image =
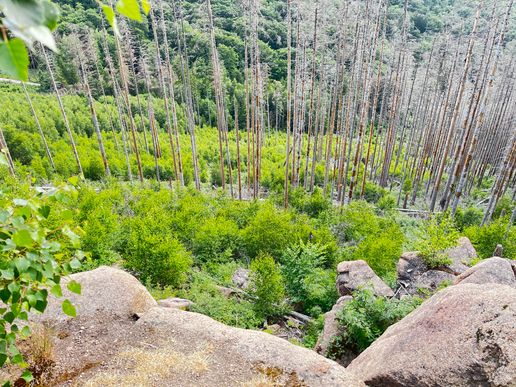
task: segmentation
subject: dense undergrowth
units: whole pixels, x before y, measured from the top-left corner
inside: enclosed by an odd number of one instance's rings
[[[331,308],[338,297],[335,287],[335,266],[342,260],[364,259],[388,284],[394,286],[396,278],[396,263],[403,250],[422,248],[431,266],[441,259],[440,250],[454,244],[459,234],[470,237],[482,258],[489,257],[498,243],[504,245],[504,256],[516,259],[516,226],[509,227],[503,210],[497,212],[498,218],[485,227],[478,227],[463,210],[455,220],[444,214],[427,221],[417,220],[381,204],[390,193],[383,191],[380,196],[366,195],[371,202],[357,200],[343,207],[335,206],[317,188],[312,196],[300,189],[291,191],[289,210],[282,209],[282,197],[273,193],[265,200],[237,201],[221,191],[202,193],[190,188],[162,188],[152,183],[130,185],[113,181],[99,184],[79,183],[77,196],[51,213],[44,221],[45,228],[52,229],[63,220],[61,215],[64,209],[70,225],[81,231],[81,250],[87,253],[81,269],[92,269],[101,265],[119,264],[138,276],[157,297],[180,296],[194,301],[193,309],[230,325],[249,328],[259,328],[274,321],[289,310],[295,310],[314,317],[314,324],[308,328],[305,345],[314,345],[314,333],[320,329],[320,316]],[[357,349],[361,349],[382,330],[376,326],[384,327],[410,309],[364,296],[380,316],[392,314],[392,319],[375,318],[369,311],[365,319],[363,307],[345,310],[346,319],[361,322],[355,331],[349,331]],[[219,287],[234,287],[232,276],[239,267],[250,268],[250,287],[237,297],[226,297]],[[5,197],[21,197],[29,195],[31,185],[6,178],[1,188]],[[377,188],[369,187],[368,193]]]

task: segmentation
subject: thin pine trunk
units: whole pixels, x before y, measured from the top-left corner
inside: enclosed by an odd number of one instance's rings
[[[56,169],[52,155],[45,136],[43,131],[37,114],[35,110],[31,99],[29,94],[28,93],[24,82],[22,82],[22,85],[26,99],[29,105],[41,138],[43,144],[45,149],[45,151],[50,163],[53,170],[56,171]]]
[[[78,169],[80,177],[84,177],[84,175],[82,167],[78,153],[73,135],[64,106],[60,95],[48,55],[44,46],[42,44],[41,47],[50,78],[58,103],[68,135]]]

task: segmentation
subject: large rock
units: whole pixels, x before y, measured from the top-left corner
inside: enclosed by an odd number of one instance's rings
[[[51,300],[48,311],[43,316],[52,323],[44,339],[52,342],[53,358],[50,366],[35,377],[52,386],[210,386],[278,385],[301,386],[350,386],[365,387],[364,383],[340,365],[312,351],[266,333],[229,327],[206,316],[169,307],[178,300],[167,300],[158,305],[144,287],[131,275],[120,270],[104,267],[92,271],[76,274],[70,277],[81,283],[83,289],[82,296],[67,295],[77,307],[79,315],[75,318],[63,319],[59,301]],[[13,378],[17,370],[3,367],[0,371],[0,378]]]
[[[436,270],[428,270],[420,276],[417,279],[413,284],[415,287],[415,289],[411,289],[412,293],[410,294],[428,295],[428,293],[432,294],[441,287],[445,286],[450,285],[454,282],[456,278],[454,275],[447,272]]]
[[[461,237],[458,241],[458,246],[445,250],[445,252],[452,262],[445,267],[453,274],[457,275],[461,274],[469,268],[469,264],[477,257],[477,253],[470,240],[466,237]]]
[[[383,335],[351,363],[347,369],[365,381],[367,386],[516,386],[516,348],[514,341],[516,334],[516,289],[505,285],[491,284],[484,285],[470,284],[459,284],[440,291],[403,319],[386,330]]]
[[[237,380],[223,376],[226,372],[230,374],[240,373],[245,381],[256,379],[253,374],[260,375],[269,382],[257,385],[275,385],[308,386],[365,386],[358,378],[336,363],[309,350],[292,344],[287,341],[266,333],[229,327],[201,314],[157,307],[145,314],[135,325],[135,329],[142,332],[151,332],[156,338],[153,343],[158,343],[165,337],[173,338],[175,342],[174,349],[181,352],[210,347],[208,362],[212,364],[207,368],[222,374],[209,382],[201,378],[197,380],[195,385],[218,386],[241,385]],[[175,381],[177,385],[185,385]],[[174,382],[173,378],[168,382]]]
[[[106,313],[112,316],[125,317],[131,317],[144,312],[157,305],[156,302],[144,286],[133,276],[122,270],[110,267],[103,266],[94,270],[73,274],[62,279],[63,299],[58,299],[49,295],[49,303],[43,315],[35,314],[34,320],[46,320],[53,321],[66,320],[67,318],[62,311],[61,305],[64,298],[69,299],[76,308],[77,316],[86,317]],[[78,282],[82,289],[80,296],[67,290],[67,283],[72,280]]]
[[[334,357],[332,345],[335,338],[342,333],[342,329],[339,325],[339,322],[337,318],[339,312],[343,309],[345,305],[353,299],[351,296],[341,296],[331,310],[325,313],[324,318],[324,325],[323,330],[319,337],[315,347],[315,351],[320,354],[327,357]],[[358,355],[350,350],[340,354],[336,360],[341,365],[346,366]]]
[[[482,261],[476,265],[470,268],[456,278],[456,283],[465,283],[486,284],[493,283],[512,286],[512,287],[516,287],[516,277],[510,260],[498,257],[493,257]]]
[[[392,297],[394,293],[391,288],[384,283],[374,272],[364,260],[357,260],[355,261],[344,261],[338,264],[337,269],[338,274],[337,279],[337,288],[341,296],[352,295],[352,293],[360,288],[370,286],[376,295],[388,297]]]

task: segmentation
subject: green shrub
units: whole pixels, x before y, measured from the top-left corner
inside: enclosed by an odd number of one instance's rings
[[[459,235],[452,218],[447,213],[441,216],[435,216],[426,222],[425,226],[419,236],[419,240],[416,244],[417,248],[420,252],[423,259],[430,268],[433,268],[451,263],[450,259],[444,251],[446,249],[456,246]]]
[[[251,262],[250,269],[250,289],[252,293],[256,298],[255,307],[257,314],[265,318],[274,317],[282,314],[284,308],[281,307],[284,299],[284,287],[283,280],[280,269],[270,255],[262,255]]]
[[[246,300],[234,298],[228,298],[221,293],[213,279],[204,273],[200,272],[194,272],[190,288],[184,295],[184,297],[194,302],[191,308],[192,311],[204,314],[209,316],[216,320],[228,325],[249,329],[260,327],[263,323],[263,319],[256,314],[254,304]]]
[[[326,270],[323,267],[326,259],[325,254],[325,248],[319,245],[310,243],[302,243],[289,247],[284,253],[281,261],[283,266],[282,270],[285,281],[287,293],[292,303],[300,310],[315,316],[330,309],[334,304],[337,298],[335,283],[335,274],[334,269]]]
[[[455,215],[455,223],[458,229],[462,231],[468,227],[478,225],[481,223],[483,216],[483,212],[481,209],[474,207],[469,207],[465,209],[459,208],[458,209]]]
[[[420,305],[421,301],[419,298],[407,296],[399,300],[394,298],[376,297],[371,289],[363,289],[354,293],[353,299],[344,306],[342,310],[338,313],[337,317],[343,333],[332,343],[331,354],[336,357],[338,357],[339,350],[346,348],[359,352],[363,351],[387,329],[391,325],[400,320]]]
[[[376,205],[377,209],[380,214],[393,210],[396,206],[396,198],[390,194],[386,194],[379,199]]]
[[[298,211],[305,213],[311,217],[317,217],[323,212],[327,210],[331,207],[331,203],[329,199],[324,196],[321,188],[317,187],[313,190],[315,191],[311,194],[307,193],[302,187],[297,187],[299,188],[294,189],[289,192],[289,204]]]
[[[370,203],[377,203],[381,198],[387,194],[387,190],[380,186],[370,182],[366,182],[364,193],[364,200]],[[356,189],[353,196],[357,199],[360,197],[360,193],[361,189]]]
[[[101,158],[97,157],[91,157],[85,164],[83,169],[84,175],[87,179],[94,180],[101,180],[105,175],[105,169]]]
[[[126,267],[137,272],[143,281],[149,280],[153,283],[159,284],[163,286],[180,286],[186,279],[186,274],[192,263],[191,255],[187,252],[177,238],[173,236],[168,225],[166,214],[151,212],[143,216],[128,221],[128,238],[125,257],[126,261]]]
[[[195,232],[195,236],[192,242],[192,252],[194,253],[196,261],[200,263],[213,262],[228,262],[234,258],[239,251],[241,244],[240,232],[237,226],[233,221],[218,217],[205,220]]]
[[[360,242],[357,247],[352,256],[356,260],[365,260],[372,269],[382,278],[395,276],[396,269],[396,265],[402,252],[402,248],[404,241],[404,236],[400,228],[396,223],[392,222],[383,221],[384,226],[382,227],[380,232],[370,235]]]
[[[515,204],[510,197],[506,196],[500,198],[493,213],[493,219],[497,219],[501,217],[503,218],[510,215],[511,214]]]
[[[516,226],[512,225],[508,228],[508,218],[499,218],[490,223],[483,226],[471,226],[465,229],[465,235],[470,239],[478,254],[482,258],[488,258],[492,256],[497,244],[501,244],[503,247],[503,256],[509,258],[516,259]]]
[[[225,286],[234,286],[232,278],[238,268],[242,267],[241,263],[232,261],[225,263],[209,262],[202,266],[202,270],[209,274],[218,284]]]
[[[305,327],[303,339],[302,343],[306,348],[313,349],[317,343],[319,336],[323,330],[324,326],[324,315],[322,314],[316,318],[312,319],[312,321]]]
[[[354,201],[343,209],[342,215],[338,217],[338,223],[333,226],[333,230],[340,242],[344,243],[348,242],[357,243],[368,236],[377,233],[380,229],[380,218],[375,214],[374,207],[364,201]]]
[[[256,257],[260,253],[270,254],[275,258],[279,258],[286,247],[296,240],[296,230],[292,222],[293,218],[289,212],[275,208],[272,204],[266,202],[258,211],[255,217],[250,221],[248,225],[243,231],[243,236],[247,253],[252,258]]]

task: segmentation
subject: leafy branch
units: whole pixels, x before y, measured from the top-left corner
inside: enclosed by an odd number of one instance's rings
[[[79,249],[81,229],[70,227],[68,216],[62,205],[77,196],[77,191],[70,186],[64,185],[48,193],[36,193],[30,199],[8,198],[0,192],[0,299],[2,303],[0,310],[0,366],[9,363],[25,368],[29,367],[17,347],[17,338],[26,339],[31,333],[28,323],[29,313],[36,311],[42,313],[47,308],[49,292],[57,298],[62,297],[61,277],[81,268],[80,260],[85,256]],[[76,316],[76,309],[68,299],[62,301],[62,309],[65,314],[74,317]],[[82,293],[80,284],[72,280],[67,283],[68,290],[77,294]],[[21,377],[28,382],[33,378],[29,370],[25,370]],[[57,225],[53,224],[56,232],[51,232],[45,225],[56,222],[58,218]]]
[[[52,33],[56,28],[60,12],[58,6],[49,0],[26,0],[22,1],[12,0],[0,0],[0,28],[2,40],[0,40],[0,70],[9,76],[22,81],[27,81],[29,61],[28,48],[31,49],[34,43],[38,42],[53,51],[57,51],[57,46]],[[143,20],[141,9],[146,16],[150,10],[150,2],[146,0],[117,0],[115,7],[116,11],[120,14],[133,20],[139,21]],[[112,6],[98,2],[114,32],[118,34],[115,11]]]

